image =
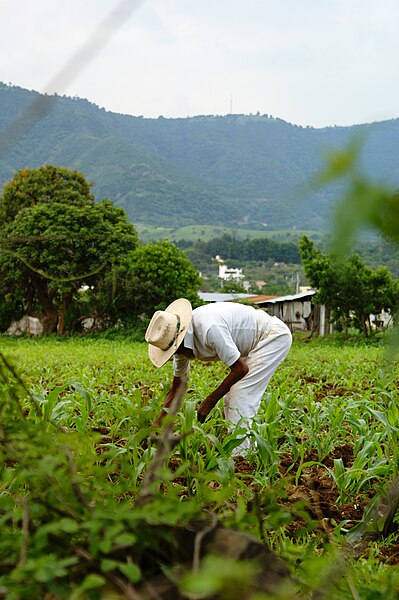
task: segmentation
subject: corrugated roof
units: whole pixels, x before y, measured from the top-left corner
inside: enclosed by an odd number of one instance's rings
[[[275,296],[259,295],[240,293],[233,294],[233,293],[198,292],[199,297],[206,302],[217,302],[232,301],[241,299],[245,299],[249,302],[253,304],[273,303],[294,301],[298,301],[314,295],[316,291],[313,290],[292,295],[280,296]]]
[[[264,301],[274,299],[279,297],[279,296],[259,294],[260,295],[251,295],[248,299],[249,302],[251,303],[264,302]]]
[[[205,302],[220,302],[231,301],[240,299],[245,298],[249,298],[253,296],[252,294],[238,293],[232,294],[234,293],[226,293],[198,292],[198,296]]]
[[[257,296],[259,297],[253,296],[250,300],[250,302],[255,304],[264,303],[273,303],[293,301],[299,301],[308,297],[310,297],[317,293],[312,289],[311,291],[291,295],[272,297],[267,297]]]

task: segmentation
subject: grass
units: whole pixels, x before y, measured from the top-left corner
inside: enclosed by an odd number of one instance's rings
[[[345,532],[358,525],[366,508],[397,474],[399,464],[398,377],[396,365],[384,363],[383,349],[377,344],[369,345],[363,342],[342,343],[338,340],[316,339],[310,342],[297,338],[286,361],[276,371],[263,400],[251,434],[257,446],[242,462],[232,459],[231,453],[243,431],[228,431],[219,405],[202,426],[195,419],[195,406],[215,387],[227,370],[220,364],[193,364],[191,372],[189,390],[176,424],[177,430],[193,432],[180,442],[171,459],[170,471],[164,472],[163,492],[176,494],[183,500],[196,497],[216,511],[221,521],[259,537],[261,527],[266,532],[269,543],[314,590],[321,586],[324,577],[335,580],[330,598],[393,598],[399,590],[399,581],[394,565],[399,547],[397,534],[367,546],[344,568],[345,579],[331,574],[331,556],[341,553]],[[103,457],[111,476],[125,478],[123,490],[135,490],[151,456],[151,447],[146,450],[141,444],[151,434],[151,424],[157,415],[172,376],[171,364],[157,369],[148,361],[146,344],[127,339],[111,340],[92,337],[59,339],[54,337],[14,339],[2,337],[0,341],[0,350],[12,361],[45,417],[90,439]],[[385,596],[378,595],[377,589],[385,590]]]

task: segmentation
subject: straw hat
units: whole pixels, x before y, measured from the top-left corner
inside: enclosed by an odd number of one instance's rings
[[[160,367],[165,364],[178,348],[185,336],[192,317],[192,307],[188,300],[181,298],[173,302],[163,311],[156,311],[153,316],[149,324],[144,338],[149,345],[148,351],[150,360],[156,367]]]

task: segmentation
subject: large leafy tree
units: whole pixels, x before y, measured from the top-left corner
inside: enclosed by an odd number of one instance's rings
[[[359,159],[361,146],[359,138],[352,139],[345,150],[335,151],[329,154],[324,171],[317,178],[318,184],[322,186],[339,181],[343,191],[335,212],[333,222],[333,246],[335,251],[340,257],[347,256],[353,243],[360,232],[373,230],[386,242],[390,243],[394,249],[399,249],[399,190],[394,188],[386,181],[376,180],[362,170]],[[390,351],[392,358],[399,347],[399,325],[397,312],[394,334],[391,339]],[[398,311],[398,305],[396,301],[396,309]]]
[[[92,299],[89,304],[94,308],[92,315],[98,317],[101,323],[105,322],[111,325],[117,323],[128,326],[142,319],[144,324],[155,310],[162,309],[173,300],[180,297],[185,297],[196,307],[200,302],[197,292],[201,283],[200,275],[186,256],[184,252],[168,241],[158,241],[143,245],[139,245],[135,251],[129,255],[123,263],[108,273],[101,287],[91,292]]]
[[[387,268],[380,266],[375,271],[366,266],[356,254],[350,256],[345,259],[339,259],[333,254],[324,254],[304,235],[300,241],[299,247],[306,275],[312,286],[318,290],[317,298],[322,303],[330,307],[333,313],[333,317],[345,330],[351,322],[367,336],[370,332],[370,314],[378,315],[384,310],[391,311],[395,310],[398,302],[399,288],[398,282],[394,281]]]
[[[5,187],[0,203],[0,221],[1,225],[0,252],[1,291],[3,296],[23,303],[26,313],[40,318],[46,332],[64,332],[65,316],[73,301],[77,299],[83,286],[97,286],[103,280],[111,266],[116,264],[137,246],[137,236],[134,226],[128,222],[126,213],[108,200],[96,203],[90,191],[90,185],[81,173],[49,165],[36,169],[19,171]]]
[[[132,261],[129,268],[129,274],[135,285],[137,309],[141,313],[150,316],[154,310],[161,309],[170,302],[179,297],[185,297],[194,305],[198,304],[199,300],[197,292],[201,283],[200,275],[182,251],[173,244],[167,241],[158,241],[139,247],[132,256]]]

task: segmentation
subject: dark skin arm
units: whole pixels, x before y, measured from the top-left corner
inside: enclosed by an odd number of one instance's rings
[[[173,378],[171,387],[168,392],[166,396],[163,404],[163,408],[168,408],[173,400],[179,387],[182,385],[186,386],[188,379],[186,376],[182,377],[178,377],[174,376]],[[167,411],[161,409],[161,411],[154,423],[155,426],[159,426],[164,418],[167,414]]]
[[[210,394],[206,398],[199,407],[197,411],[197,417],[200,422],[203,423],[212,409],[216,406],[217,402],[230,391],[231,387],[240,380],[248,373],[249,369],[248,367],[241,357],[230,367],[230,371],[226,377],[214,391]]]
[[[215,390],[204,399],[197,411],[197,418],[202,424],[210,412],[221,398],[228,393],[232,386],[244,377],[248,372],[248,367],[241,357],[230,367],[230,372]],[[174,376],[171,387],[166,396],[163,405],[164,408],[168,408],[175,396],[176,392],[180,385],[187,385],[187,377],[178,377]],[[189,349],[181,345],[178,350],[177,354],[181,354],[191,359],[194,358],[193,352]],[[163,409],[153,424],[159,426],[167,413]]]
[[[163,404],[163,408],[168,408],[173,400],[179,387],[182,385],[186,386],[188,380],[187,376],[178,377],[174,375],[171,387],[168,392],[166,396]],[[185,347],[182,342],[176,353],[185,356],[190,359],[195,358],[192,350]],[[153,425],[159,426],[166,415],[168,411],[162,410],[155,421]]]

